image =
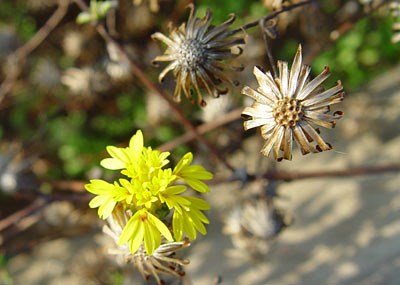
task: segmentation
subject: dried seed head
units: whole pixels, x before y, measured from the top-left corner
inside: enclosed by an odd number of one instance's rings
[[[178,51],[179,55],[178,60],[181,65],[188,70],[194,71],[200,67],[205,62],[206,58],[205,48],[204,47],[202,43],[196,39],[187,39],[187,40],[183,42]]]
[[[238,67],[226,64],[225,61],[229,60],[238,56],[243,52],[239,45],[244,44],[244,39],[241,37],[233,37],[239,30],[232,31],[227,30],[236,18],[232,14],[229,19],[220,25],[214,26],[211,25],[212,15],[211,11],[207,10],[206,14],[202,19],[196,18],[196,10],[192,4],[189,6],[191,10],[187,23],[173,29],[168,37],[161,33],[155,33],[152,37],[165,43],[168,47],[163,55],[157,56],[152,62],[156,64],[163,61],[171,63],[160,73],[159,80],[161,83],[168,72],[172,71],[176,79],[176,87],[174,93],[174,101],[180,102],[181,90],[190,101],[195,102],[195,100],[192,96],[192,89],[197,94],[197,104],[203,106],[206,104],[203,98],[201,89],[205,89],[210,96],[217,97],[228,92],[227,87],[218,87],[223,83],[227,83],[233,86],[237,86],[237,81],[229,78],[226,74],[226,69],[230,69],[236,71],[242,70],[242,67]]]
[[[301,102],[293,98],[289,98],[285,97],[277,102],[275,107],[273,110],[273,115],[276,122],[278,124],[285,127],[293,127],[302,117],[302,109]]]
[[[159,274],[163,274],[180,278],[186,274],[182,267],[190,263],[188,259],[181,259],[176,256],[176,252],[182,249],[190,246],[190,242],[187,238],[179,242],[170,242],[162,241],[159,247],[149,256],[142,244],[134,254],[131,253],[127,244],[122,245],[118,245],[118,241],[122,232],[122,230],[130,218],[130,214],[119,210],[116,211],[107,219],[108,225],[103,227],[103,232],[112,238],[115,242],[113,247],[109,249],[109,253],[123,258],[124,262],[128,263],[132,263],[142,276],[147,281],[152,275],[159,285],[164,284]]]
[[[342,101],[344,97],[343,89],[340,80],[336,86],[327,90],[320,88],[322,83],[327,79],[330,74],[329,68],[325,67],[321,74],[312,80],[308,78],[311,70],[309,66],[302,64],[301,46],[299,46],[290,71],[287,62],[278,61],[279,76],[274,79],[270,72],[264,73],[255,66],[254,73],[259,85],[256,91],[247,86],[243,88],[242,93],[256,100],[251,107],[246,107],[242,113],[243,117],[251,118],[244,122],[245,130],[261,126],[261,133],[266,142],[261,151],[266,157],[272,152],[276,160],[286,159],[290,160],[292,156],[292,149],[293,139],[300,146],[302,154],[315,153],[332,149],[331,145],[323,140],[316,129],[311,125],[316,125],[331,128],[335,127],[336,121],[342,117],[343,113],[339,111],[329,115],[331,105],[336,104]],[[283,157],[279,154],[283,151]]]

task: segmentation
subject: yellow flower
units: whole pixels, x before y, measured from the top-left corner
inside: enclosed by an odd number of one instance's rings
[[[117,202],[120,201],[120,196],[128,194],[126,188],[120,187],[117,183],[111,184],[102,180],[91,180],[90,184],[86,184],[85,187],[87,191],[96,195],[89,203],[90,208],[95,208],[99,207],[98,214],[100,218],[105,219],[109,217],[113,210]]]
[[[210,223],[206,216],[201,212],[204,210],[209,210],[210,206],[208,203],[201,199],[194,197],[187,197],[186,195],[185,199],[191,204],[188,207],[176,206],[173,216],[173,221],[172,221],[174,232],[174,236],[176,240],[181,240],[183,233],[186,233],[190,239],[195,240],[196,238],[196,230],[204,235],[207,233],[206,229],[204,225]]]
[[[154,12],[158,12],[159,10],[159,5],[158,0],[149,0],[149,3],[150,11]],[[133,0],[133,4],[136,5],[140,5],[142,2],[142,0]]]
[[[124,244],[129,241],[129,248],[132,253],[136,252],[143,242],[144,241],[145,250],[149,255],[153,254],[154,250],[160,246],[161,242],[161,234],[169,241],[173,241],[173,238],[169,230],[165,224],[155,216],[148,212],[147,209],[141,209],[134,214],[130,219],[123,230],[119,239],[118,243],[120,245]]]
[[[203,182],[200,180],[208,180],[212,179],[213,175],[209,172],[205,170],[202,166],[198,165],[190,165],[192,161],[193,157],[192,153],[188,152],[184,156],[178,163],[174,169],[173,172],[176,176],[184,181],[191,187],[195,190],[199,192],[209,192],[209,187]]]
[[[112,146],[107,146],[107,152],[110,154],[111,158],[103,159],[100,163],[103,167],[107,169],[114,170],[124,169],[133,164],[139,161],[142,152],[143,146],[143,135],[141,131],[142,130],[138,130],[136,134],[131,138],[129,143],[129,147],[125,148],[120,148]]]
[[[145,249],[149,256],[160,244],[162,234],[166,240],[173,241],[174,235],[178,242],[185,232],[192,239],[196,239],[196,230],[203,234],[207,233],[204,224],[209,222],[201,211],[210,209],[208,203],[199,198],[188,197],[181,194],[187,190],[188,186],[199,192],[209,192],[209,187],[201,180],[208,180],[212,178],[212,174],[199,165],[191,165],[193,158],[191,153],[186,153],[173,170],[165,167],[168,163],[169,152],[161,152],[143,146],[143,133],[139,130],[131,139],[128,147],[124,148],[108,146],[107,150],[111,157],[102,160],[100,165],[111,170],[121,170],[121,174],[127,177],[122,178],[112,184],[101,180],[91,180],[89,184],[85,185],[86,190],[96,195],[89,203],[90,208],[98,208],[99,217],[105,219],[111,215],[132,217],[127,221],[121,222],[124,227],[119,240],[119,244],[128,243],[132,254],[144,243]],[[172,210],[174,213],[172,227],[173,234],[169,230],[169,221],[165,219]]]

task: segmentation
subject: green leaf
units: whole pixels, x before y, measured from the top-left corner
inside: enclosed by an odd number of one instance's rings
[[[112,1],[103,1],[105,2],[97,3],[98,4],[96,8],[97,8],[96,10],[98,19],[104,18],[108,12],[113,6]]]
[[[76,21],[79,24],[84,24],[88,23],[92,21],[92,17],[90,13],[86,12],[82,12],[77,16]]]

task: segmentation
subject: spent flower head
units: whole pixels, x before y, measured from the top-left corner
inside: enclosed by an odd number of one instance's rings
[[[109,250],[109,254],[122,258],[123,263],[132,263],[146,281],[152,275],[158,284],[164,284],[159,273],[179,278],[181,278],[185,273],[182,266],[189,264],[189,260],[176,257],[176,252],[191,245],[190,242],[186,237],[184,240],[176,242],[169,242],[162,240],[160,245],[156,248],[152,254],[148,255],[143,245],[141,245],[135,253],[131,252],[128,245],[118,245],[118,241],[129,217],[123,212],[119,211],[107,218],[107,224],[103,228],[103,232],[112,238],[115,243]]]
[[[128,147],[122,148],[108,145],[107,150],[111,157],[101,161],[101,165],[107,169],[120,171],[125,177],[111,183],[101,180],[92,180],[85,186],[88,191],[96,195],[89,203],[90,208],[98,208],[99,218],[106,219],[120,211],[129,217],[119,238],[119,245],[128,244],[131,253],[135,253],[144,243],[144,249],[150,255],[160,246],[161,240],[174,241],[180,241],[185,232],[190,239],[196,239],[196,230],[203,234],[207,234],[204,224],[210,223],[202,211],[210,208],[208,203],[199,198],[182,195],[189,187],[198,192],[204,193],[209,191],[209,187],[202,181],[212,179],[212,174],[199,165],[191,165],[193,156],[190,152],[186,154],[173,169],[164,167],[169,163],[168,157],[169,153],[151,149],[150,147],[144,147],[142,133],[140,129],[131,139]],[[172,211],[172,232],[166,218]]]
[[[329,150],[333,147],[319,136],[319,131],[311,125],[316,125],[328,128],[335,128],[336,122],[343,114],[340,110],[328,115],[331,105],[341,102],[344,97],[343,88],[339,80],[336,86],[324,91],[320,86],[330,75],[329,67],[325,67],[322,73],[309,82],[310,67],[302,63],[301,45],[299,46],[290,71],[287,62],[278,61],[279,75],[274,79],[270,72],[265,73],[256,67],[254,69],[254,74],[260,86],[255,90],[247,86],[243,88],[242,93],[256,100],[251,107],[246,107],[241,114],[250,119],[244,122],[244,130],[261,126],[261,133],[266,142],[261,151],[266,157],[273,151],[274,158],[292,160],[292,143],[294,139],[300,147],[303,155],[311,152],[315,153]],[[279,156],[281,150],[284,157]]]
[[[159,5],[158,0],[149,0],[149,3],[150,11],[154,12],[158,12],[159,10]],[[134,0],[132,1],[134,5],[140,5],[142,2],[142,0]]]
[[[241,202],[236,204],[234,208],[225,221],[223,232],[231,236],[234,246],[244,251],[254,257],[261,257],[268,253],[274,240],[286,226],[290,225],[291,219],[287,215],[275,206],[273,200],[260,196],[244,198],[246,199]]]
[[[392,43],[396,43],[400,42],[400,1],[396,0],[390,2],[390,8],[391,14],[393,21],[392,25],[392,29],[393,35],[392,33],[391,41]]]
[[[168,47],[163,55],[157,56],[153,61],[154,63],[163,62],[170,62],[168,66],[160,73],[159,80],[161,83],[168,72],[172,71],[176,81],[176,85],[173,98],[179,103],[181,95],[181,90],[190,101],[194,102],[191,92],[192,87],[197,95],[197,101],[199,105],[203,106],[207,103],[203,100],[200,89],[204,87],[209,95],[216,97],[227,92],[227,88],[220,88],[218,87],[223,81],[232,85],[237,85],[237,82],[230,79],[225,73],[226,68],[230,68],[236,70],[241,70],[243,67],[235,67],[224,63],[224,61],[234,58],[240,55],[243,51],[237,46],[245,43],[243,37],[232,37],[233,32],[228,30],[229,26],[234,22],[235,17],[232,13],[227,21],[217,26],[211,26],[212,14],[211,10],[207,10],[206,15],[201,19],[196,17],[196,10],[192,4],[188,6],[191,9],[187,24],[183,23],[179,28],[173,28],[168,37],[159,32],[155,33],[152,37],[165,43]],[[237,47],[237,52],[232,51],[232,47]]]

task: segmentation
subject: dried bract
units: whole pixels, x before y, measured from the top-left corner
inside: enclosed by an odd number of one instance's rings
[[[217,26],[211,26],[212,15],[211,11],[207,10],[206,15],[201,19],[196,17],[196,10],[193,5],[189,5],[191,10],[187,24],[183,24],[178,28],[171,29],[170,37],[166,37],[164,34],[157,32],[152,37],[165,43],[168,47],[163,55],[158,56],[152,61],[155,63],[166,61],[171,63],[159,74],[159,81],[162,81],[168,72],[172,71],[177,81],[174,95],[174,99],[179,103],[182,89],[188,99],[194,102],[191,92],[192,86],[197,94],[197,102],[201,107],[206,104],[202,97],[200,89],[204,87],[209,95],[217,97],[221,94],[225,94],[228,90],[225,88],[221,89],[218,87],[222,82],[226,82],[232,85],[236,85],[239,83],[230,79],[225,73],[227,67],[236,70],[241,70],[243,67],[235,67],[227,64],[223,61],[238,57],[243,51],[237,46],[245,43],[243,37],[233,37],[228,28],[235,21],[235,16],[231,15],[227,21]],[[232,51],[233,47],[237,47],[237,52]]]
[[[175,256],[177,251],[190,246],[190,242],[187,238],[179,242],[167,242],[163,241],[155,250],[151,255],[148,255],[143,245],[134,253],[131,253],[127,244],[122,245],[118,245],[118,241],[127,221],[129,217],[119,214],[122,212],[118,212],[107,219],[108,225],[103,227],[103,232],[112,238],[115,243],[115,247],[109,250],[109,254],[110,254],[122,257],[124,262],[133,264],[145,280],[148,280],[151,275],[154,277],[158,284],[163,284],[159,274],[164,274],[180,278],[185,275],[185,273],[182,266],[189,264],[189,260],[185,259],[180,259]]]
[[[158,12],[159,10],[159,5],[158,0],[149,0],[149,3],[150,11],[154,12]],[[140,5],[142,2],[142,0],[133,0],[133,4],[136,5]]]
[[[247,199],[236,207],[225,222],[224,233],[231,236],[234,246],[239,249],[245,251],[254,257],[261,257],[268,253],[275,237],[289,224],[288,219],[281,212],[276,209],[272,202],[268,203],[268,200],[258,197],[255,199]]]
[[[266,157],[273,151],[274,158],[278,160],[283,159],[292,160],[292,143],[294,139],[300,147],[303,155],[311,152],[315,153],[329,150],[333,147],[319,136],[319,129],[313,129],[312,124],[328,128],[335,128],[336,122],[343,114],[340,110],[328,115],[331,105],[336,104],[342,101],[344,97],[343,88],[339,80],[336,86],[326,91],[321,90],[320,84],[328,78],[330,74],[329,68],[325,67],[322,73],[312,80],[308,80],[311,69],[309,66],[302,64],[301,46],[299,46],[290,71],[287,62],[278,62],[279,75],[274,79],[270,72],[264,73],[255,66],[254,73],[259,85],[256,91],[247,86],[243,88],[242,93],[256,100],[251,107],[246,107],[241,114],[250,119],[244,122],[244,130],[261,126],[261,133],[266,142],[261,151]],[[281,150],[284,157],[279,156]]]
[[[396,1],[392,1],[390,4],[391,15],[393,19],[392,29],[393,35],[392,33],[391,41],[392,43],[396,43],[400,42],[400,1],[398,0],[394,0]]]

